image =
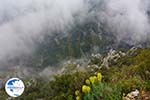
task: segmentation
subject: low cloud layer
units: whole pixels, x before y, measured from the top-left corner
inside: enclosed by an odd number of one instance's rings
[[[53,31],[64,31],[64,30],[69,28],[74,22],[74,16],[76,15],[80,16],[80,20],[82,20],[81,16],[83,18],[87,10],[83,0],[76,0],[74,1],[66,0],[24,0],[26,1],[20,0],[6,0],[2,1],[2,0],[0,2],[0,48],[0,60],[5,58],[3,57],[11,57],[19,55],[21,53],[30,53],[34,47],[35,41],[40,41],[42,40],[44,35],[47,34],[52,35]]]
[[[81,23],[86,21],[86,18],[93,19],[92,15],[98,17],[97,22],[103,22],[107,24],[108,30],[117,36],[118,41],[123,40],[128,43],[135,44],[138,42],[145,41],[149,36],[149,20],[147,12],[149,9],[149,0],[73,0],[75,1],[69,0],[0,0],[0,60],[3,60],[7,58],[12,58],[21,54],[29,54],[32,52],[37,41],[42,41],[45,34],[53,35],[52,33],[55,31],[60,31],[60,34],[72,27],[76,21],[81,22]]]
[[[148,0],[110,0],[110,1],[107,5],[107,12],[108,14],[106,15],[108,24],[111,30],[112,29],[116,35],[119,41],[120,40],[125,39],[125,41],[129,42],[134,44],[138,42],[142,42],[146,40],[148,38],[146,38],[149,34],[150,31],[149,28],[150,27],[148,15],[147,13],[149,4]]]

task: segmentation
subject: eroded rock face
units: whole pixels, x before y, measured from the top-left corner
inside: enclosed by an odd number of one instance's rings
[[[103,58],[102,65],[100,66],[105,66],[108,70],[109,68],[109,64],[110,66],[111,62],[115,62],[120,58],[126,55],[126,54],[120,51],[118,52],[112,49],[108,52],[108,53],[106,57]]]

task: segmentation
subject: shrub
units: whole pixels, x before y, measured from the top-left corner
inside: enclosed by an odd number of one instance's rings
[[[134,89],[139,89],[139,91],[142,87],[142,80],[140,78],[136,77],[131,77],[131,78],[124,80],[120,81],[119,84],[120,84],[122,89],[124,93],[127,93]]]
[[[90,88],[92,88],[90,93],[85,94],[84,96],[84,100],[101,100],[99,99],[108,100],[121,100],[121,96],[122,92],[120,91],[122,91],[120,86],[118,84],[118,86],[105,83],[100,82],[100,83],[92,85],[92,87]]]
[[[149,91],[150,91],[150,80],[147,81],[146,80],[144,85],[146,90]]]

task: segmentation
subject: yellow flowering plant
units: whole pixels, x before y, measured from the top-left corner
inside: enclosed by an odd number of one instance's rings
[[[91,76],[89,79],[92,84],[94,84],[96,82],[97,78],[96,76]]]
[[[90,80],[88,79],[86,79],[85,83],[88,85],[90,85]]]
[[[89,86],[83,85],[82,88],[82,92],[85,93],[89,93],[91,89]]]
[[[75,93],[76,96],[79,96],[80,92],[79,90],[76,90]]]
[[[100,81],[102,80],[102,74],[101,73],[97,73],[97,80]]]
[[[77,95],[76,100],[81,100],[80,96],[78,96]]]

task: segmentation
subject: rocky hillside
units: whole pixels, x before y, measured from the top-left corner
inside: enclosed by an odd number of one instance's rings
[[[0,99],[6,100],[4,99],[8,98],[13,100],[150,100],[150,96],[149,98],[150,92],[150,59],[150,49],[146,48],[145,49],[137,48],[133,48],[126,52],[124,52],[111,50],[108,54],[104,55],[98,54],[93,54],[87,64],[81,64],[73,62],[68,62],[56,76],[52,80],[50,77],[44,78],[39,76],[36,78],[30,79],[26,79],[25,86],[26,84],[26,89],[24,94],[20,97],[15,99],[16,98],[9,98],[5,92],[4,93],[4,89],[2,86],[0,93]]]

